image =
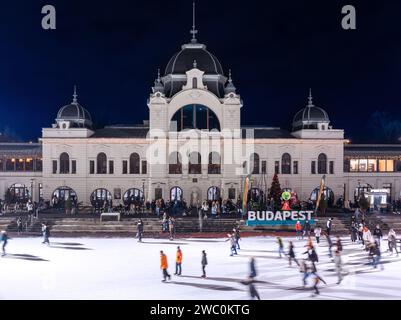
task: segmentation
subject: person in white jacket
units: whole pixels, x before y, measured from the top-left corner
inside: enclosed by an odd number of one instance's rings
[[[363,229],[363,239],[365,247],[367,247],[369,244],[374,243],[374,240],[372,235],[369,229],[365,226]]]
[[[322,231],[321,228],[317,226],[314,230],[314,234],[315,234],[316,241],[319,245],[320,242],[320,238],[321,234]]]

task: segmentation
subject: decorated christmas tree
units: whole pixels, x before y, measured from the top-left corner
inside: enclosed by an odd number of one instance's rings
[[[270,190],[270,198],[272,198],[274,202],[274,210],[276,210],[276,211],[281,209],[281,196],[282,192],[279,180],[277,174],[275,174],[273,178],[272,184]]]

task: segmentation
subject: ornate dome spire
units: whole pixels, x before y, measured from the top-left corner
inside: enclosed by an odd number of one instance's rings
[[[160,68],[159,70],[158,68],[158,75],[156,81],[155,79],[155,84],[153,88],[152,89],[153,93],[159,92],[163,94],[164,94],[164,86],[161,80]]]
[[[233,83],[232,77],[232,73],[230,68],[229,73],[228,83],[225,89],[225,94],[227,95],[231,93],[236,93],[236,88]]]

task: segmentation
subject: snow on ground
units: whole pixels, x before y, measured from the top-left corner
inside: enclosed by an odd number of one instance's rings
[[[272,237],[243,238],[238,256],[230,257],[229,243],[222,239],[179,239],[172,241],[161,239],[144,239],[144,243],[138,243],[136,239],[53,238],[51,247],[41,244],[41,238],[16,238],[9,241],[7,248],[8,255],[0,260],[0,299],[45,300],[115,299],[130,300],[200,300],[205,299],[242,300],[249,299],[248,287],[240,282],[249,275],[249,261],[251,256],[255,256],[259,282],[256,286],[262,299],[311,299],[312,289],[302,289],[302,276],[296,266],[289,267],[287,259],[278,259],[276,239]],[[367,254],[359,244],[351,244],[347,237],[343,239],[344,251],[343,256],[345,280],[338,286],[333,262],[327,256],[328,249],[325,239],[317,248],[319,259],[317,266],[319,273],[326,281],[327,285],[320,284],[321,295],[313,299],[401,299],[401,256],[391,255],[387,252],[383,252],[384,272],[367,264]],[[173,279],[167,283],[161,283],[162,274],[159,268],[159,250],[164,250],[168,257],[169,271]],[[183,275],[179,277],[173,276],[175,265],[175,253],[178,245],[183,249]],[[284,238],[286,251],[289,239],[295,243],[297,257],[301,257],[305,249],[306,240]],[[206,250],[208,256],[207,279],[201,279],[201,250]],[[382,241],[382,247],[387,249],[387,241]]]

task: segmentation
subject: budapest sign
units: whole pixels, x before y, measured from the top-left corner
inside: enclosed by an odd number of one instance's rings
[[[269,225],[280,226],[284,226],[295,225],[298,220],[303,224],[307,219],[311,225],[316,223],[312,217],[313,211],[275,211],[277,212],[269,211],[248,211],[248,219],[246,223],[247,226]]]

